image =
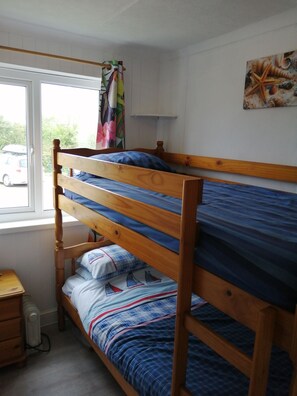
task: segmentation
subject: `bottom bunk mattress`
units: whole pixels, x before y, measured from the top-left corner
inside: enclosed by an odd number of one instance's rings
[[[76,308],[86,331],[92,339],[108,357],[126,380],[141,395],[170,395],[173,355],[176,294],[176,283],[163,275],[153,268],[145,265],[143,268],[126,272],[108,279],[93,279],[91,274],[85,276],[85,267],[81,273],[87,280],[78,275],[70,277],[63,287],[64,293],[68,295]],[[189,344],[189,355],[187,373],[187,386],[193,395],[205,396],[216,395],[247,395],[249,382],[247,378],[196,338],[191,336]],[[197,296],[192,297],[192,308],[194,315],[251,356],[254,342],[254,334],[249,330],[216,309]],[[288,395],[292,369],[292,365],[286,353],[274,347],[272,355],[267,395],[280,396]]]

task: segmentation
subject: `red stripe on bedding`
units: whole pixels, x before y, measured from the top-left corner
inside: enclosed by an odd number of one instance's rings
[[[120,311],[124,309],[130,308],[136,305],[145,301],[155,299],[155,298],[167,296],[176,294],[177,290],[173,290],[175,291],[166,292],[157,294],[152,296],[153,295],[148,296],[132,302],[126,305],[116,308],[114,308],[99,315],[94,318],[90,323],[89,328],[88,335],[91,336],[92,327],[97,320],[100,319],[106,315],[107,315],[114,312]]]
[[[175,313],[170,314],[145,322],[139,324],[134,326],[131,326],[121,331],[114,336],[107,344],[104,352],[107,353],[110,345],[115,340],[120,336],[128,331],[132,329],[149,325],[150,323],[157,322],[164,319],[169,318],[176,315],[176,311]],[[206,301],[203,301],[191,307],[191,310],[194,310],[198,308],[207,303]]]

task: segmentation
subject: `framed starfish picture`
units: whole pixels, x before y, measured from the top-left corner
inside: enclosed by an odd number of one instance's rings
[[[248,109],[271,108],[276,107],[293,106],[297,106],[297,49],[296,51],[286,52],[282,54],[275,55],[247,61],[246,69],[243,108]]]

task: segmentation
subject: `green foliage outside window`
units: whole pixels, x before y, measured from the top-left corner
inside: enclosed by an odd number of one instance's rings
[[[43,119],[42,128],[42,135],[43,155],[42,159],[44,170],[47,174],[52,172],[52,148],[54,139],[60,139],[61,147],[66,148],[72,148],[77,147],[77,143],[78,129],[76,125],[57,123],[54,118]]]
[[[52,141],[57,138],[60,139],[61,146],[65,148],[72,148],[77,146],[78,126],[71,124],[58,123],[54,118],[47,118],[43,120],[42,127],[42,143],[43,151],[42,158],[43,168],[46,173],[52,173]],[[3,116],[0,116],[0,150],[5,146],[9,144],[17,144],[26,145],[26,130],[25,125],[10,122],[4,119]]]
[[[17,123],[12,123],[6,120],[5,120],[3,116],[0,116],[0,149],[9,144],[18,144],[25,145],[26,143],[26,139],[25,126]]]

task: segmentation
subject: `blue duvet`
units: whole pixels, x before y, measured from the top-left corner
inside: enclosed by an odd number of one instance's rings
[[[108,352],[108,357],[115,364],[126,379],[142,396],[170,396],[171,376],[173,349],[174,317],[151,323],[150,325],[133,329],[118,338]],[[187,386],[193,395],[202,396],[247,396],[249,380],[242,374],[196,338],[191,336],[189,346],[189,359],[187,371]],[[208,304],[197,309],[196,314],[201,320],[231,341],[247,353],[251,354],[254,339],[251,331],[231,319]],[[292,367],[287,354],[274,348],[272,355],[269,381],[266,396],[288,396],[289,388],[292,371]]]

